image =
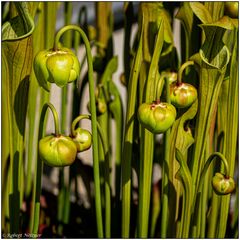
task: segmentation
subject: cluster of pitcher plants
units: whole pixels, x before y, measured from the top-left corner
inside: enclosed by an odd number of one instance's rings
[[[89,25],[88,8],[84,6],[80,8],[78,22],[72,22],[73,2],[4,2],[2,6],[2,145],[1,159],[2,169],[2,212],[1,219],[3,236],[21,236],[13,234],[28,234],[32,237],[88,237],[109,238],[113,237],[132,238],[238,238],[238,118],[238,2],[157,2],[123,3],[121,27],[124,33],[122,56],[115,55],[113,36],[116,26],[111,2],[95,2],[95,22]],[[57,169],[58,189],[50,200],[42,201],[48,197],[42,182],[46,169]],[[79,190],[85,184],[88,192],[90,211],[83,212],[77,200],[82,197]],[[64,26],[56,30],[57,13],[63,8]],[[60,92],[60,111],[51,101],[57,88]],[[90,171],[83,163],[84,151],[89,151]],[[124,64],[121,76],[115,76],[121,60]],[[79,178],[89,174],[93,176],[80,185]],[[177,30],[181,38],[180,48],[175,45]],[[83,128],[81,121],[88,121],[91,125],[90,129]],[[126,97],[120,92],[119,83],[126,89]],[[54,129],[47,130],[48,121],[53,123]],[[50,215],[51,207],[55,208],[55,215]],[[86,91],[90,99],[83,97]],[[69,103],[69,95],[73,97]],[[132,27],[137,28],[136,34]],[[155,166],[160,166],[157,172]],[[175,23],[179,23],[178,30]]]

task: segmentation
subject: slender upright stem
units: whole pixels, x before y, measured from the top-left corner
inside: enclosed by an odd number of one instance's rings
[[[130,205],[131,199],[131,172],[132,150],[133,140],[134,120],[135,106],[136,102],[137,92],[138,78],[140,70],[142,58],[142,34],[141,34],[137,51],[134,60],[133,66],[131,70],[130,75],[128,86],[128,99],[127,106],[126,121],[126,125],[124,141],[122,159],[122,238],[129,238],[130,228],[130,219],[131,203]]]
[[[157,4],[142,4],[141,10],[143,15],[142,22],[143,30],[143,37],[148,31],[153,41],[149,42],[149,47],[143,39],[143,46],[144,50],[143,52],[144,62],[141,69],[143,72],[142,78],[139,82],[144,83],[145,87],[140,91],[139,95],[141,95],[140,102],[151,102],[155,100],[155,94],[156,84],[155,79],[158,74],[158,69],[159,59],[161,55],[163,44],[163,39],[162,37],[164,28],[163,19],[157,19],[158,14],[153,11]],[[140,126],[140,159],[139,182],[139,196],[138,219],[138,237],[142,238],[146,238],[148,235],[149,212],[150,206],[151,191],[152,179],[152,167],[153,163],[154,143],[154,134],[150,132],[142,126]],[[149,21],[154,21],[149,19],[150,14],[155,14],[155,21],[158,21],[158,29],[154,32],[150,27]],[[150,46],[154,49],[153,54],[150,54],[148,49]]]
[[[130,73],[130,41],[132,30],[131,32],[133,20],[132,15],[133,17],[133,6],[132,2],[124,2],[124,53],[124,72],[126,81],[130,80],[129,79]]]
[[[98,133],[100,137],[102,143],[104,154],[105,159],[104,164],[104,174],[105,182],[104,180],[105,190],[105,236],[106,238],[110,238],[111,236],[111,193],[109,169],[109,160],[110,156],[108,142],[106,138],[106,135],[100,125],[101,124],[97,124],[98,129]]]
[[[66,169],[59,169],[59,184],[58,205],[58,222],[59,220],[58,233],[60,235],[62,235],[63,231],[63,223],[67,224],[68,222],[70,205],[69,192],[70,191],[69,186],[69,179],[67,179],[68,171],[69,173],[69,168],[64,168]],[[61,89],[61,132],[64,133],[66,132],[67,109],[68,86],[68,84]],[[70,37],[72,37],[68,34],[64,40],[69,43]]]
[[[93,64],[91,52],[90,44],[85,33],[84,32],[81,28],[75,25],[68,25],[59,30],[59,31],[56,36],[55,41],[55,45],[53,46],[57,47],[58,45],[59,40],[63,33],[69,30],[74,30],[79,32],[85,45],[87,57],[88,67],[89,92],[90,97],[91,119],[92,119],[91,123],[93,139],[93,165],[94,173],[95,191],[96,195],[95,199],[96,215],[97,225],[98,237],[103,237],[102,217],[101,204],[101,200],[100,196],[101,196],[100,186],[99,167],[98,149],[97,128],[97,118],[96,114],[95,95],[94,89],[93,68]]]
[[[62,88],[61,110],[61,132],[64,133],[66,129],[67,112],[67,104],[68,86],[66,86]]]
[[[212,204],[210,205],[215,206],[211,208],[211,213],[209,219],[209,226],[207,234],[207,238],[215,238],[216,234],[217,222],[219,211],[219,206],[220,204],[219,197],[214,191],[213,193],[212,200]]]
[[[162,206],[161,225],[161,236],[162,238],[166,238],[167,237],[167,233],[168,221],[167,221],[169,213],[168,208],[168,192],[169,172],[169,154],[170,146],[169,142],[170,136],[170,129],[169,129],[165,132],[164,139],[164,157],[162,175],[163,176],[162,183]],[[170,103],[170,91],[169,80],[166,76],[165,78],[166,96],[166,102],[169,103]]]
[[[156,100],[160,100],[161,94],[162,94],[162,90],[164,85],[164,79],[166,76],[166,74],[164,73],[162,73],[159,78],[157,82],[156,91]]]

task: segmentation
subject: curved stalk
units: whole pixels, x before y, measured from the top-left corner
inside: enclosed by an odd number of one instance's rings
[[[100,137],[102,143],[105,159],[105,167],[104,171],[105,177],[105,232],[106,238],[110,238],[111,236],[111,194],[110,187],[109,168],[109,148],[106,137],[99,123],[97,121],[97,127],[98,133]],[[71,135],[75,137],[76,135],[75,129],[78,122],[82,120],[83,119],[87,119],[91,120],[91,116],[89,115],[81,115],[74,119],[74,120],[71,125]]]
[[[201,187],[204,181],[204,177],[209,166],[214,159],[215,157],[219,157],[223,163],[224,165],[225,171],[225,175],[228,176],[229,176],[229,168],[228,163],[224,155],[219,152],[216,152],[212,153],[205,164],[201,174],[199,184],[197,189],[199,190]]]
[[[188,66],[193,65],[194,65],[194,61],[188,61],[186,62],[182,65],[181,66],[178,72],[178,75],[177,82],[179,86],[182,82],[182,76],[183,72]]]
[[[32,225],[30,231],[35,236],[33,237],[37,237],[38,229],[39,225],[40,209],[40,203],[41,187],[41,183],[42,173],[43,163],[40,158],[39,154],[38,153],[37,159],[37,163],[35,173],[36,171],[36,178],[34,184],[34,188],[33,192],[34,196],[33,195],[34,202],[32,219],[31,220]],[[53,114],[55,127],[55,134],[59,136],[59,122],[58,115],[55,108],[54,107],[51,103],[47,103],[43,105],[43,106],[40,118],[39,127],[38,141],[43,137],[44,133],[44,122],[47,110],[49,108]]]
[[[84,119],[90,119],[90,116],[88,115],[80,115],[74,119],[71,125],[71,135],[74,137],[76,137],[76,133],[75,130],[76,126],[79,122],[80,121]]]
[[[56,136],[60,135],[59,126],[59,121],[58,114],[54,106],[50,103],[46,103],[43,107],[43,110],[41,111],[46,111],[47,109],[47,108],[51,108],[50,109],[53,115],[54,121],[55,130],[55,134]],[[44,109],[46,108],[46,110]]]
[[[213,152],[215,153],[212,153],[206,162],[202,171],[200,177],[199,183],[197,187],[197,194],[196,194],[194,199],[193,206],[197,203],[199,194],[201,193],[203,184],[204,182],[206,173],[209,167],[209,166],[216,157],[219,157],[223,163],[224,165],[225,171],[225,175],[228,176],[229,176],[229,168],[228,163],[226,159],[223,154],[222,154],[218,152]],[[199,212],[199,211],[201,208],[199,207],[195,214],[196,218],[196,223],[198,227],[200,225],[201,215]],[[198,232],[194,230],[198,229],[200,228],[194,228],[193,226],[192,236],[190,237],[197,238]]]

